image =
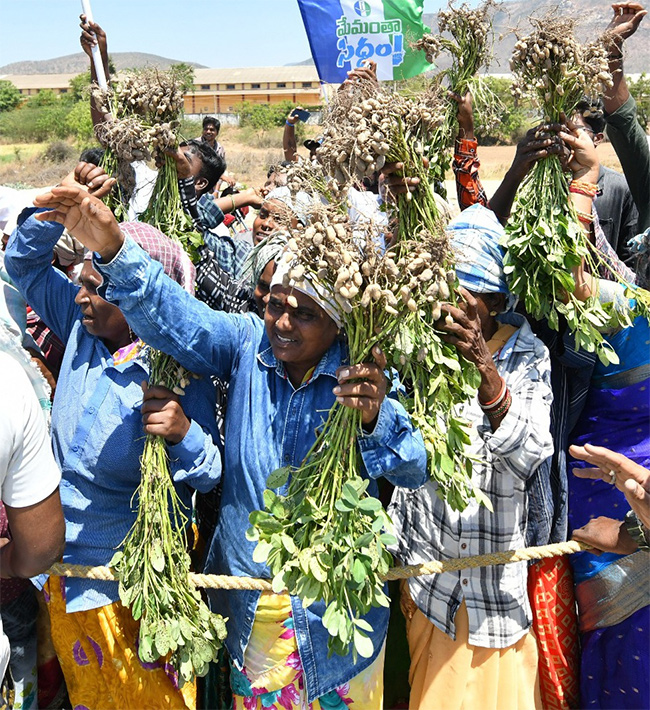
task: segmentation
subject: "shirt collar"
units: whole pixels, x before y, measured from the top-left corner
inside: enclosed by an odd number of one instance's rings
[[[347,350],[341,340],[336,339],[332,345],[322,357],[309,380],[309,383],[319,376],[323,375],[332,377],[336,379],[336,371],[340,366],[348,361],[348,357]],[[283,363],[277,360],[273,353],[266,333],[264,333],[257,356],[262,365],[270,369],[274,369],[279,376],[286,379],[286,371]]]
[[[499,352],[496,359],[501,360],[509,357],[511,353],[516,352],[534,351],[534,341],[535,337],[525,317],[519,313],[513,312],[499,314],[498,321],[516,326],[518,328]]]

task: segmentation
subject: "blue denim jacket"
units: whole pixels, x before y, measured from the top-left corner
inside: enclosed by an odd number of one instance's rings
[[[207,555],[206,572],[270,578],[268,567],[251,560],[255,544],[245,538],[250,512],[264,507],[263,496],[267,475],[281,465],[299,465],[315,440],[315,432],[334,403],[335,370],[347,359],[346,347],[337,341],[325,353],[309,381],[294,390],[281,363],[274,358],[262,321],[257,316],[219,313],[196,301],[162,273],[162,269],[129,238],[111,264],[95,263],[108,282],[103,286],[107,300],[117,303],[131,325],[147,342],[173,355],[184,366],[202,375],[216,375],[229,383],[228,407],[226,412],[223,487],[219,522]],[[363,474],[375,479],[383,475],[396,485],[418,487],[427,479],[426,454],[422,438],[398,401],[385,398],[373,434],[358,437],[365,470]],[[368,666],[374,659],[360,659],[354,666],[351,656],[327,658],[327,632],[320,621],[325,608],[321,602],[304,610],[298,598],[292,598],[295,630],[310,702],[339,686]],[[260,592],[246,591],[214,591],[210,597],[214,609],[229,617],[227,647],[238,668],[242,668]],[[388,609],[373,609],[366,617],[374,630],[372,637],[376,656],[383,644],[387,630]],[[371,480],[369,492],[377,494],[376,482]]]
[[[53,407],[52,432],[54,454],[62,473],[61,496],[66,522],[65,562],[84,565],[106,565],[136,520],[132,498],[140,481],[140,462],[144,441],[140,409],[142,402],[141,382],[148,379],[148,367],[144,358],[114,365],[112,355],[100,339],[89,334],[82,325],[80,307],[73,302],[78,289],[63,273],[51,266],[52,248],[63,232],[57,223],[39,222],[30,217],[21,222],[8,243],[5,262],[7,270],[25,299],[66,345]],[[170,465],[177,491],[189,513],[193,488],[205,492],[216,486],[221,472],[220,453],[215,443],[217,433],[214,415],[215,395],[210,379],[192,380],[183,399],[183,407],[192,425],[182,442],[169,447]],[[104,606],[118,600],[117,582],[70,579],[66,582],[67,611],[72,612]]]

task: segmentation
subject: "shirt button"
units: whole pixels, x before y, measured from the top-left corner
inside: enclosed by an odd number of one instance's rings
[[[79,447],[76,445],[72,447],[72,451],[76,453],[77,452],[79,451]]]
[[[464,550],[468,549],[467,548],[467,544],[466,543],[462,543],[461,545],[461,549]]]
[[[287,464],[290,460],[290,456],[287,454],[285,454],[284,459],[284,460]]]
[[[468,584],[468,580],[467,579],[463,579],[462,582],[462,584],[466,586]]]
[[[91,407],[88,408],[88,413],[93,414],[95,412],[95,408],[91,406]]]

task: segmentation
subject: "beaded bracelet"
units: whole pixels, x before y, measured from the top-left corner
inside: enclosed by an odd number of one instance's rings
[[[505,381],[501,377],[502,386],[500,391],[496,398],[486,403],[482,403],[479,397],[479,403],[480,407],[484,410],[492,409],[498,406],[503,400],[505,396],[506,390],[506,385]]]
[[[588,197],[595,197],[599,192],[599,188],[597,184],[592,183],[580,180],[572,180],[569,185],[569,192],[576,194],[581,194]]]
[[[508,411],[512,403],[512,399],[509,390],[507,390],[507,394],[505,398],[503,403],[496,409],[484,412],[489,419],[497,419],[505,415]]]

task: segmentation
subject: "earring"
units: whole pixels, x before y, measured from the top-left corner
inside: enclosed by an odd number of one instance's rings
[[[490,311],[489,314],[492,317],[494,317],[498,315],[499,314],[498,311],[494,310],[492,311]]]

